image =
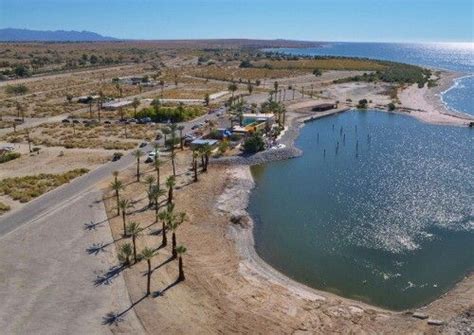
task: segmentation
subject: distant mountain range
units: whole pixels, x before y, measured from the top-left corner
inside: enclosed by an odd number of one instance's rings
[[[7,41],[15,42],[38,41],[64,42],[71,41],[69,42],[92,41],[110,41],[117,40],[116,38],[104,36],[93,32],[85,31],[66,31],[62,30],[52,31],[44,31],[24,29],[6,28],[4,29],[0,29],[0,41],[6,42]]]

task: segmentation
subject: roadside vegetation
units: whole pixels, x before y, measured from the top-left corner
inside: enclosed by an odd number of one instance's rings
[[[289,57],[258,61],[253,63],[253,66],[258,68],[277,69],[283,69],[304,70],[313,72],[314,69],[325,70],[342,70],[365,71],[375,71],[384,69],[386,67],[382,62],[373,60],[356,58],[334,57],[297,57]]]
[[[1,215],[7,212],[11,209],[9,205],[3,204],[5,203],[0,202],[0,215]]]
[[[387,66],[381,70],[356,76],[335,80],[334,83],[357,82],[386,82],[400,85],[409,84],[418,84],[418,87],[422,88],[428,83],[430,87],[435,85],[431,77],[432,73],[429,69],[425,69],[417,66],[405,64],[387,62]]]
[[[144,117],[149,117],[155,122],[166,122],[169,120],[172,122],[182,122],[190,120],[200,116],[206,113],[207,109],[202,106],[187,106],[183,105],[175,106],[162,106],[159,99],[155,99],[152,103],[151,107],[143,109],[137,113],[137,117],[141,118]]]
[[[30,176],[7,178],[0,181],[0,194],[8,196],[15,200],[25,203],[55,188],[71,181],[71,180],[88,172],[90,170],[83,168],[79,169],[75,169],[61,174],[41,174]]]
[[[0,154],[0,164],[3,163],[5,163],[12,160],[19,158],[21,155],[20,153],[14,152],[5,152],[7,153]]]

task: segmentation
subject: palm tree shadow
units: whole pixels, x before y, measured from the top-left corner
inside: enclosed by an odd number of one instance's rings
[[[109,220],[107,219],[94,223],[92,220],[90,223],[84,223],[84,230],[90,230],[88,231],[96,230],[97,226],[101,225],[101,224],[106,222]]]
[[[106,314],[103,318],[102,324],[111,326],[112,325],[116,325],[124,320],[124,315],[131,310],[135,306],[147,297],[146,295],[141,298],[135,302],[133,303],[126,309],[121,312],[110,312]]]
[[[106,251],[105,248],[114,242],[111,242],[106,244],[102,243],[95,243],[88,247],[86,250],[89,255],[97,255],[101,252],[105,252]]]
[[[156,229],[150,232],[149,235],[153,236],[157,236],[161,235],[162,231],[162,228],[158,228],[160,229]],[[148,225],[150,226],[144,228],[147,228],[152,225]]]
[[[154,271],[159,269],[160,268],[173,260],[174,260],[173,256],[170,256],[170,257],[161,263],[151,270],[151,273],[155,272]],[[161,249],[162,247],[161,245],[157,250]],[[145,274],[146,276],[146,273]]]
[[[162,290],[160,291],[156,291],[152,293],[152,297],[155,298],[162,296],[170,289],[177,285],[180,281],[181,280],[177,279],[172,283],[170,284]]]
[[[105,273],[101,275],[97,275],[93,282],[95,286],[108,285],[110,285],[115,278],[126,268],[125,266],[121,264],[122,265],[116,265],[109,268]]]

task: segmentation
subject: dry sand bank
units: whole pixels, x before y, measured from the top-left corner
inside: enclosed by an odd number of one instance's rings
[[[466,125],[470,122],[474,121],[474,117],[464,113],[457,113],[450,110],[445,106],[441,99],[442,93],[451,87],[456,79],[463,76],[461,74],[449,72],[442,72],[439,82],[437,87],[431,88],[426,87],[419,89],[416,84],[401,90],[398,95],[402,106],[403,107],[408,109],[410,115],[424,122],[445,125]]]

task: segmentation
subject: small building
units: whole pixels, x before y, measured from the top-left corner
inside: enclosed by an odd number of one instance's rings
[[[326,111],[330,110],[335,109],[337,108],[337,104],[331,103],[325,103],[317,105],[312,108],[312,111],[319,112]]]
[[[136,85],[148,83],[150,82],[148,76],[132,76],[128,77],[119,77],[114,80],[113,81],[113,82],[117,82],[123,84],[132,85]]]
[[[103,109],[108,110],[119,110],[117,109],[128,107],[132,105],[133,101],[129,100],[117,101],[119,100],[114,100],[103,104],[102,107]]]
[[[256,113],[258,114],[250,113],[244,113],[243,116],[242,124],[245,126],[255,123],[267,122],[271,124],[275,121],[275,115],[271,113]]]
[[[218,140],[210,139],[204,139],[200,138],[191,142],[190,145],[191,149],[194,150],[198,149],[203,146],[208,145],[212,148],[210,149],[214,149],[216,148],[218,144]]]

